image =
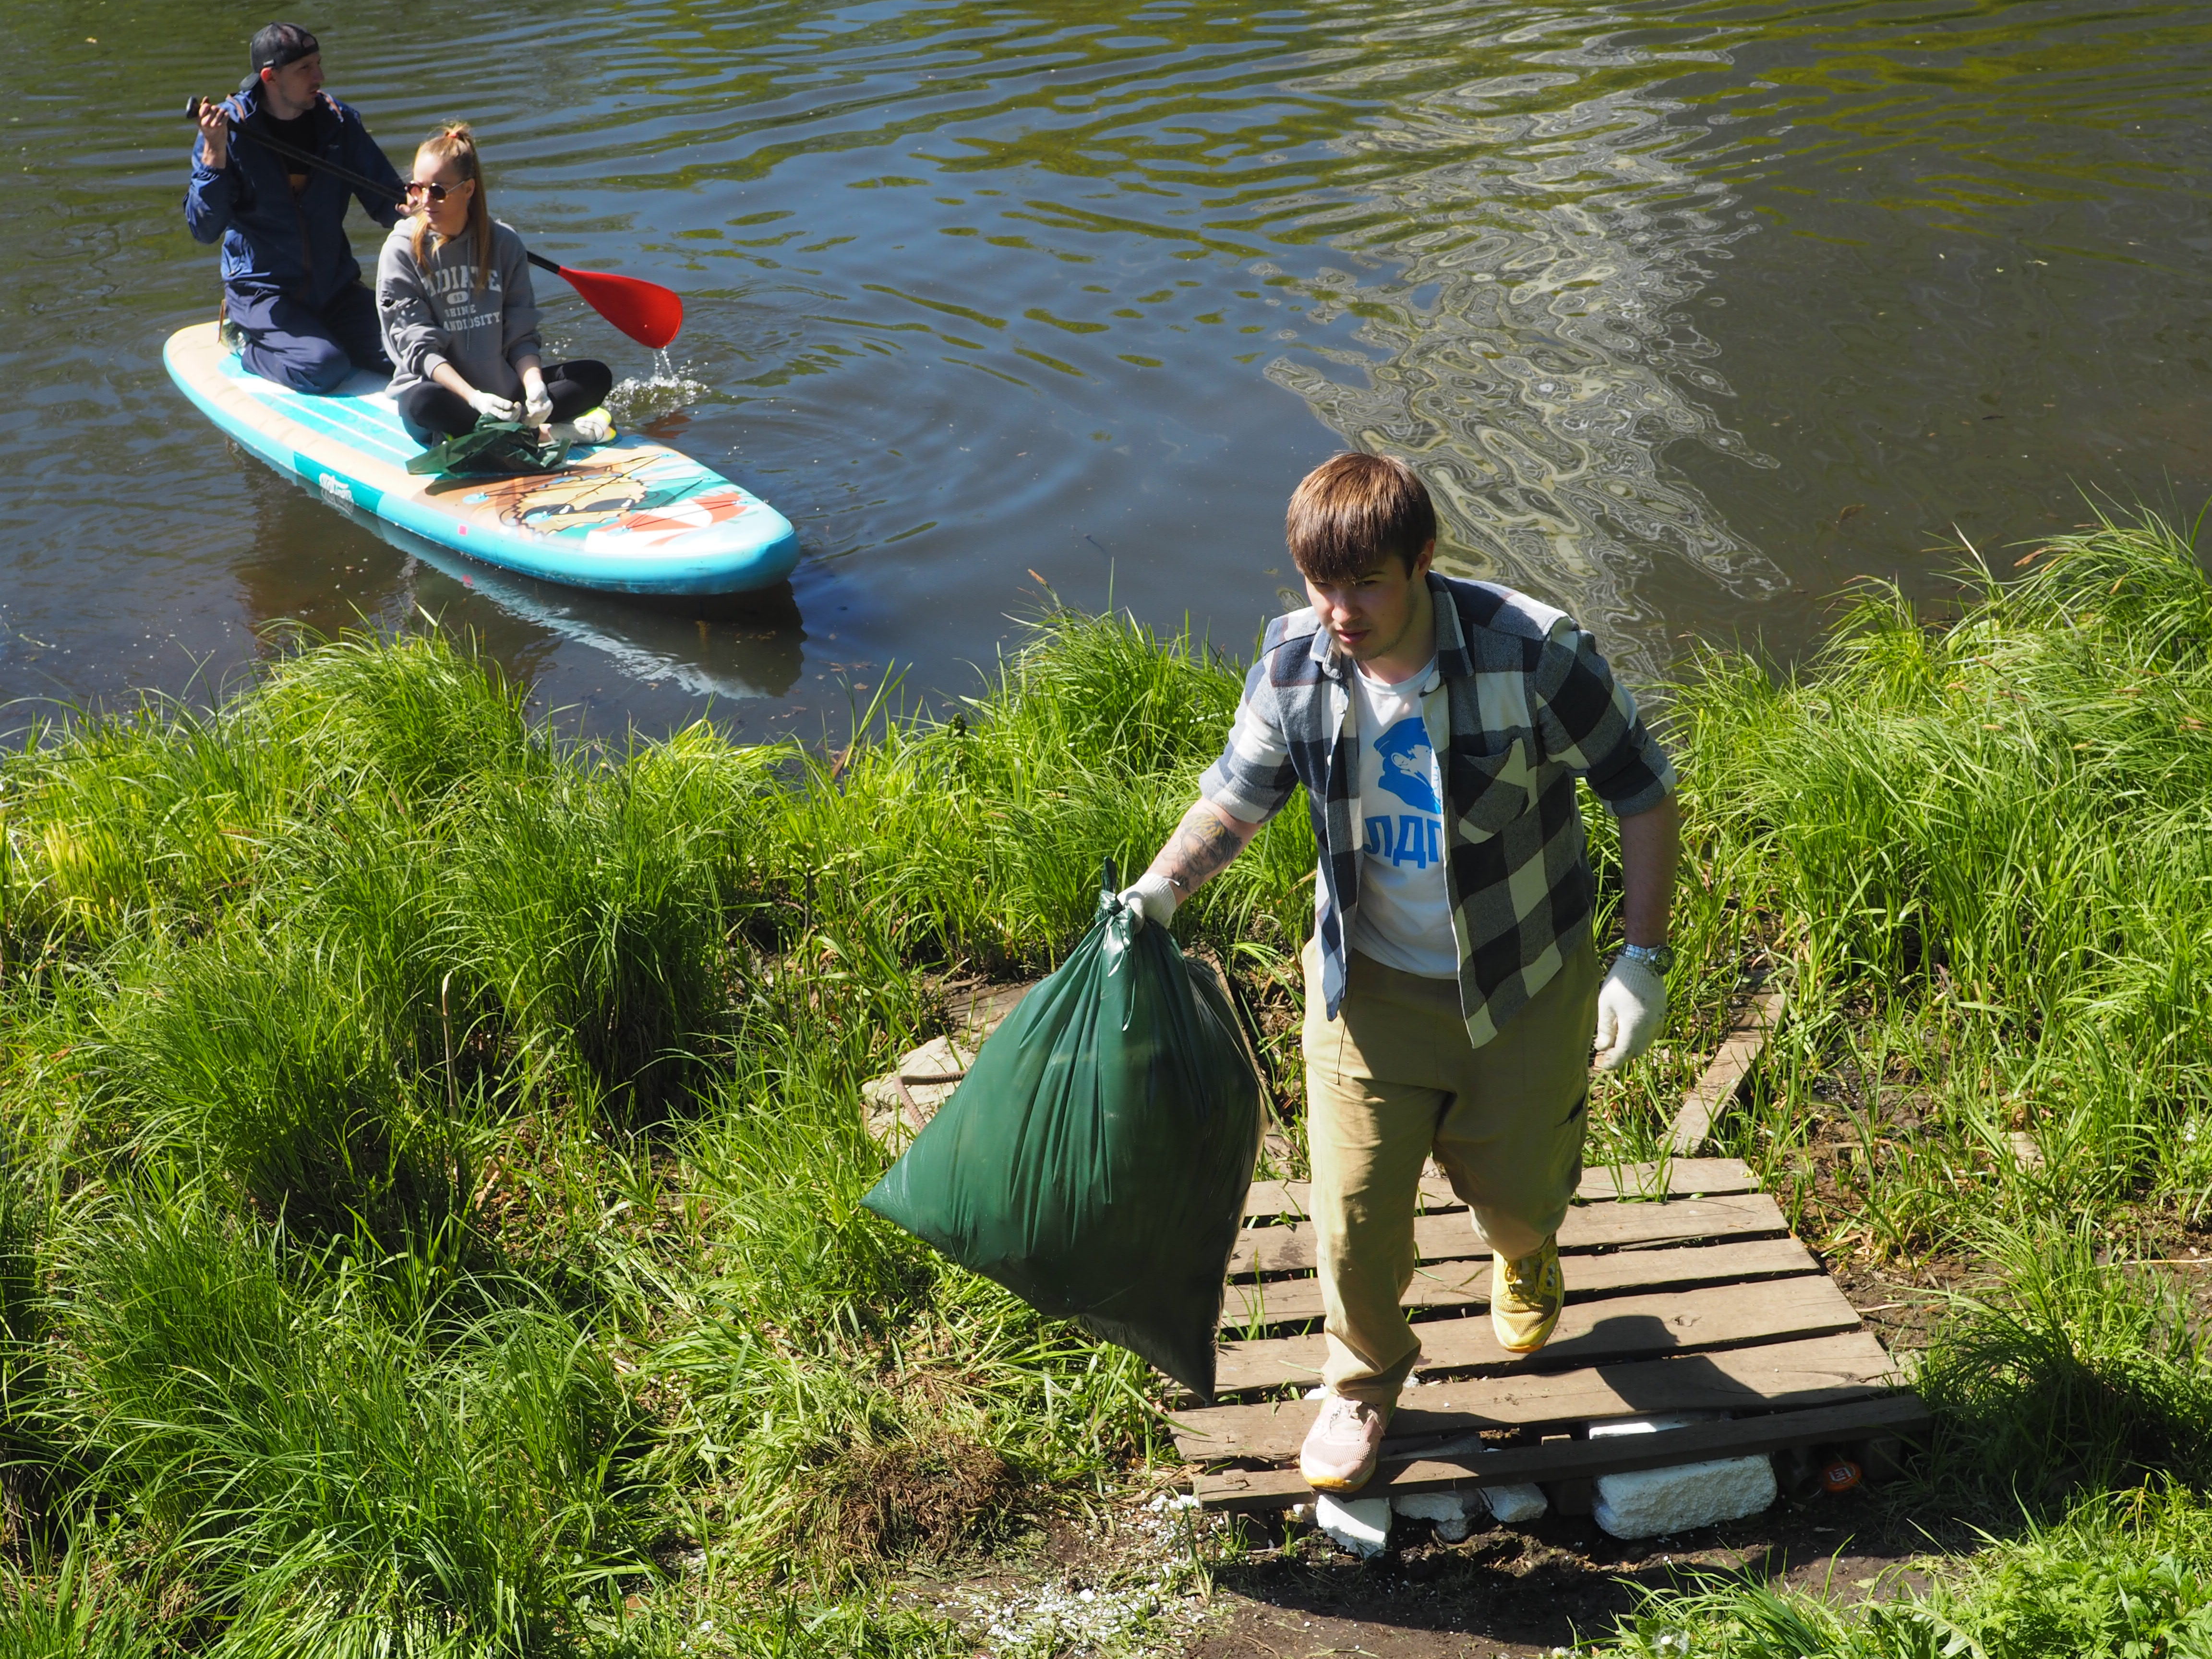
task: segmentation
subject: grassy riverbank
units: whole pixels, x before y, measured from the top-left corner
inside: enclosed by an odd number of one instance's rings
[[[211,717],[158,708],[30,746],[7,765],[5,1181],[0,1187],[9,1534],[21,1562],[75,1538],[70,1592],[134,1608],[145,1639],[256,1652],[480,1651],[678,1642],[717,1607],[718,1644],[747,1651],[750,1612],[791,1595],[850,1592],[890,1558],[980,1544],[1139,1465],[1156,1442],[1150,1380],[1133,1359],[1048,1323],[856,1207],[884,1163],[856,1114],[859,1085],[943,1022],[943,972],[1044,966],[1085,924],[1103,854],[1140,858],[1172,823],[1234,702],[1235,680],[1183,642],[1064,618],[957,720],[906,725],[836,759],[727,747],[703,726],[626,753],[566,747],[523,720],[520,693],[441,639],[337,644],[289,659]],[[1310,849],[1288,821],[1193,916],[1223,945],[1293,941]],[[878,1620],[864,1596],[836,1606],[842,1645],[934,1644],[913,1620]],[[654,1592],[676,1571],[695,1593]]]
[[[2149,518],[2053,542],[1995,579],[1971,574],[1955,620],[1930,625],[1886,590],[1869,588],[1815,659],[1786,679],[1719,655],[1698,663],[1674,710],[1700,871],[1749,955],[1785,979],[1789,1018],[1724,1144],[1759,1167],[1799,1227],[1848,1276],[1914,1303],[1887,1334],[1915,1349],[1938,1426],[1903,1505],[1936,1535],[1961,1543],[1963,1525],[1990,1527],[2007,1540],[1871,1611],[1720,1583],[1700,1596],[1656,1596],[1621,1637],[1625,1653],[1788,1656],[2212,1655],[2212,1380],[2203,1335],[2212,1308],[2212,589],[2183,538]],[[1657,1123],[1650,1094],[1617,1096],[1613,1121],[1632,1140]]]
[[[1143,1368],[1026,1310],[857,1208],[884,1158],[860,1127],[860,1084],[945,1023],[944,977],[1044,967],[1082,930],[1105,854],[1133,866],[1174,823],[1234,708],[1237,674],[1190,641],[1060,617],[955,720],[875,721],[877,738],[835,757],[728,747],[703,726],[623,752],[568,745],[523,718],[521,694],[444,640],[339,643],[288,658],[211,716],[161,708],[34,742],[1,766],[0,1433],[12,1623],[0,1654],[973,1651],[950,1629],[880,1601],[885,1565],[995,1546],[1042,1514],[1117,1489],[1164,1445]],[[1793,680],[1720,656],[1700,664],[1671,712],[1693,845],[1668,1045],[1600,1099],[1597,1154],[1647,1152],[1747,967],[1786,981],[1791,1012],[1752,1106],[1725,1131],[1842,1269],[1974,1298],[1899,1337],[1922,1348],[1942,1427],[1913,1502],[1935,1522],[2075,1528],[2007,1546],[1942,1595],[1942,1617],[2027,1596],[2004,1574],[2077,1553],[2172,1567],[2200,1601],[2212,1534],[2194,1492],[2212,1479],[2212,1392],[2191,1327],[2192,1261],[2212,1206],[2212,590],[2165,531],[2141,526],[2065,543],[1939,629],[1874,593]],[[1313,854],[1302,812],[1284,817],[1177,924],[1228,961],[1264,1024],[1283,1029]],[[1737,1629],[1735,1652],[1921,1652],[1844,1614],[1826,1647],[1758,1645],[1755,1597],[1652,1607],[1632,1643]],[[2170,1478],[2181,1484],[2132,1508],[2069,1508]],[[1275,1048],[1276,1085],[1296,1099],[1295,1050]]]

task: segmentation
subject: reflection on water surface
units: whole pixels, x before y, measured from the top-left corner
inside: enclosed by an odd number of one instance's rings
[[[443,617],[601,723],[666,729],[710,703],[742,734],[832,732],[894,672],[913,696],[967,690],[1041,592],[1202,626],[1240,650],[1292,580],[1279,548],[1281,503],[1299,473],[1346,441],[1415,459],[1446,507],[1449,563],[1522,583],[1579,611],[1638,674],[1663,673],[1686,636],[1803,642],[1826,594],[1868,571],[1932,590],[1952,526],[1992,544],[2078,519],[2081,486],[2195,502],[2205,489],[2205,16],[2179,4],[2109,10],[2055,0],[1958,6],[987,4],[477,7],[467,39],[391,0],[349,8],[323,30],[330,76],[396,155],[449,113],[477,123],[499,211],[548,254],[679,287],[690,322],[666,362],[621,341],[568,295],[546,293],[550,347],[617,363],[625,415],[771,499],[799,525],[808,551],[788,595],[726,616],[545,589],[387,540],[227,449],[161,376],[160,339],[213,307],[213,257],[182,229],[183,95],[230,84],[258,13],[158,0],[36,1],[13,12],[4,70],[15,164],[0,179],[16,235],[1,254],[13,483],[0,501],[12,562],[0,599],[0,690],[35,698],[212,684],[252,656],[258,624]]]

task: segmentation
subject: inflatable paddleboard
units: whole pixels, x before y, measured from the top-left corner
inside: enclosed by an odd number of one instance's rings
[[[251,374],[220,341],[216,323],[182,328],[166,342],[163,362],[180,390],[226,434],[280,471],[297,476],[334,503],[370,514],[424,539],[484,562],[551,581],[610,592],[712,595],[752,591],[783,581],[800,551],[793,526],[772,507],[676,450],[629,434],[605,446],[574,451],[562,468],[543,474],[470,479],[410,475],[405,463],[422,449],[404,430],[382,376],[358,373],[335,395],[306,396]]]

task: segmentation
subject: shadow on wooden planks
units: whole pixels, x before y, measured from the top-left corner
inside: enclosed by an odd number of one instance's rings
[[[1423,1182],[1416,1238],[1421,1263],[1406,1300],[1423,1340],[1423,1359],[1395,1413],[1370,1496],[1536,1481],[1560,1492],[1605,1474],[1765,1451],[1840,1443],[1880,1448],[1925,1423],[1925,1408],[1899,1384],[1890,1359],[1741,1161],[1677,1155],[1658,1164],[1589,1170],[1559,1237],[1570,1297],[1557,1332],[1538,1355],[1510,1356],[1492,1338],[1487,1316],[1489,1255],[1447,1182],[1434,1174]],[[1195,1485],[1202,1503],[1213,1509],[1278,1509],[1312,1497],[1294,1468],[1322,1366],[1321,1302],[1304,1182],[1255,1182],[1224,1296],[1217,1406],[1178,1413],[1176,1440],[1185,1458],[1211,1468]],[[954,1091],[980,1045],[1030,987],[985,987],[951,998],[956,1035],[922,1046],[869,1089],[872,1130],[902,1144]],[[1687,1094],[1669,1139],[1681,1155],[1699,1149],[1749,1073],[1783,1010],[1779,991],[1761,986],[1741,1006],[1705,1073]],[[1594,1420],[1699,1413],[1727,1413],[1728,1419],[1623,1437],[1583,1438]]]
[[[1487,1316],[1489,1257],[1462,1206],[1438,1176],[1425,1180],[1416,1234],[1422,1264],[1407,1298],[1424,1351],[1389,1430],[1382,1467],[1364,1496],[1536,1482],[1565,1493],[1596,1475],[1798,1447],[1856,1445],[1875,1456],[1927,1418],[1881,1346],[1739,1160],[1675,1158],[1662,1164],[1589,1170],[1559,1237],[1570,1295],[1557,1332],[1539,1354],[1516,1358],[1496,1344]],[[1184,1457],[1207,1468],[1194,1489],[1206,1508],[1265,1510],[1304,1502],[1313,1495],[1294,1468],[1323,1359],[1319,1291],[1301,1182],[1255,1182],[1224,1300],[1217,1405],[1177,1413],[1175,1437]],[[1726,1419],[1630,1437],[1586,1438],[1590,1422],[1668,1413],[1727,1413]]]

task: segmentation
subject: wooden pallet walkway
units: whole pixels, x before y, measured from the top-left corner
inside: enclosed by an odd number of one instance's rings
[[[1675,1158],[1660,1165],[1591,1170],[1559,1235],[1569,1298],[1556,1334],[1536,1356],[1514,1357],[1496,1344],[1487,1316],[1489,1254],[1445,1182],[1426,1180],[1415,1232],[1422,1265],[1407,1298],[1424,1352],[1389,1430],[1382,1468],[1362,1496],[1538,1482],[1570,1510],[1597,1475],[1794,1447],[1888,1443],[1925,1423],[1925,1407],[1900,1385],[1889,1357],[1739,1160]],[[1303,1396],[1317,1383],[1323,1352],[1313,1244],[1302,1183],[1263,1181],[1253,1185],[1224,1304],[1216,1405],[1178,1413],[1175,1437],[1185,1459],[1206,1467],[1194,1492],[1208,1509],[1273,1510],[1311,1498],[1294,1463],[1316,1406]],[[1586,1437],[1591,1421],[1701,1412],[1726,1419],[1633,1436]]]

